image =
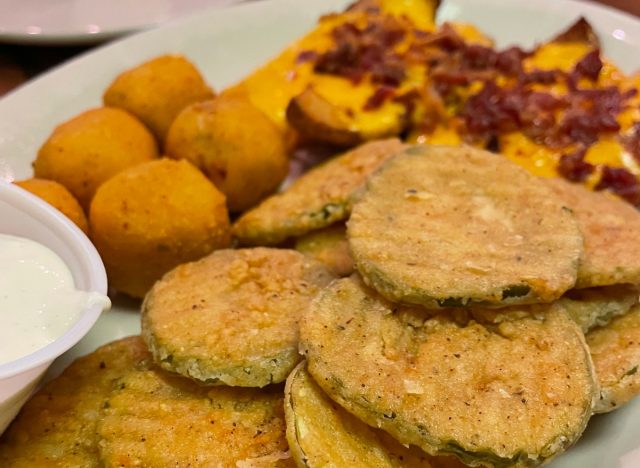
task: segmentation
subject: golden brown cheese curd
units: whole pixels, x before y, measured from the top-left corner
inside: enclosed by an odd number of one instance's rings
[[[204,175],[188,162],[160,159],[128,169],[115,176],[100,187],[91,205],[89,218],[93,241],[103,259],[111,286],[134,297],[142,297],[152,285],[165,273],[179,264],[200,258],[215,249],[227,247],[230,241],[229,222],[224,197]]]
[[[89,110],[59,125],[40,149],[33,165],[35,177],[54,180],[65,186],[78,200],[84,209],[88,209],[91,200],[98,187],[109,178],[126,168],[157,158],[158,150],[153,135],[137,119],[127,112],[120,109],[104,107]]]
[[[207,84],[198,70],[186,57],[179,55],[162,55],[139,65],[118,75],[104,93],[103,100],[105,105],[125,109],[138,118],[154,133],[159,142],[163,142],[172,122],[182,109],[192,103],[213,98],[214,92]]]
[[[196,103],[185,108],[174,121],[169,131],[166,142],[166,152],[168,156],[177,159],[185,159],[201,169],[226,196],[230,212],[239,212],[248,209],[273,192],[288,174],[288,161],[283,134],[269,118],[245,99],[221,97],[212,100]]]
[[[13,183],[39,197],[60,211],[79,227],[86,235],[89,232],[87,219],[83,210],[79,203],[65,187],[57,182],[49,180],[34,178],[18,181]]]

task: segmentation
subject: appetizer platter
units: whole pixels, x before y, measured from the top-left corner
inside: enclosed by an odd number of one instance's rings
[[[408,0],[313,1],[272,0],[199,15],[114,43],[57,69],[0,101],[0,176],[49,201],[90,235],[106,266],[114,306],[78,345],[54,363],[44,387],[31,399],[0,441],[0,461],[11,466],[48,463],[108,466],[480,466],[629,467],[639,463],[640,380],[640,242],[640,73],[640,23],[625,15],[585,3]]]

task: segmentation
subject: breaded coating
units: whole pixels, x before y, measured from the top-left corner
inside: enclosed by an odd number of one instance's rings
[[[346,227],[344,223],[338,223],[334,225],[308,233],[296,239],[295,246],[296,250],[313,258],[327,265],[334,274],[339,277],[346,277],[353,273],[354,269],[353,260],[350,253],[346,235]]]
[[[640,217],[640,213],[632,205],[603,192],[593,192],[578,184],[573,184],[561,179],[549,179],[549,183],[559,198],[573,210],[584,238],[584,254],[578,272],[576,287],[581,288],[610,285],[623,283],[640,284]]]
[[[631,285],[615,285],[611,286],[571,290],[557,302],[563,307],[569,315],[581,328],[584,334],[596,327],[607,325],[613,318],[627,313],[639,300],[639,291],[637,286]]]
[[[31,178],[20,181],[14,181],[15,184],[24,189],[39,197],[60,211],[79,227],[84,233],[88,235],[89,231],[87,219],[83,210],[79,203],[71,193],[61,184],[55,181],[35,178]]]
[[[635,397],[640,394],[640,306],[636,305],[627,314],[615,318],[607,325],[591,331],[585,336],[590,349],[596,372],[601,389],[600,397],[594,409],[595,413],[603,413],[617,409]]]
[[[150,370],[142,372],[131,373],[114,383],[114,390],[105,404],[104,416],[98,425],[100,460],[104,466],[121,467],[139,466],[148,468],[181,467],[277,467],[294,466],[287,451],[283,406],[282,387],[268,390],[238,389],[227,387],[202,387],[182,377],[169,375],[160,370]]]
[[[364,144],[348,152],[334,158],[303,175],[284,191],[270,197],[238,219],[233,227],[233,234],[243,245],[276,245],[290,237],[300,236],[317,229],[321,229],[348,217],[351,209],[351,199],[353,194],[363,183],[369,175],[385,161],[405,146],[398,139],[387,139]]]
[[[113,176],[123,170],[158,157],[158,150],[154,137],[144,125],[129,113],[120,109],[105,107],[89,110],[59,125],[39,150],[33,165],[35,177],[53,180],[62,184],[74,195],[84,209],[88,210],[92,197],[100,185]]]
[[[214,92],[207,84],[198,70],[187,58],[181,55],[162,55],[141,64],[118,75],[106,90],[103,96],[104,105],[124,109],[139,118],[154,134],[160,143],[164,142],[167,133],[171,124],[178,114],[187,106],[193,103],[214,98]]]
[[[330,399],[318,386],[306,370],[306,362],[301,362],[288,378],[285,390],[285,412],[287,427],[287,438],[292,455],[298,466],[310,468],[331,466],[336,467],[366,468],[371,467],[403,467],[446,468],[463,467],[464,465],[452,457],[432,457],[416,447],[408,448],[398,442],[384,431],[374,429],[359,420]]]
[[[298,353],[299,319],[316,293],[334,278],[324,265],[293,250],[262,248],[233,250],[220,250],[196,262],[181,265],[169,273],[151,289],[142,306],[142,333],[158,364],[164,368],[207,384],[256,387],[284,381],[301,358]]]
[[[91,205],[89,220],[93,241],[101,256],[106,268],[110,285],[120,291],[135,297],[143,297],[153,284],[165,273],[181,263],[198,259],[216,249],[230,246],[229,220],[224,197],[204,175],[188,162],[160,159],[131,168],[115,176],[100,187]]]
[[[605,287],[578,289],[572,289],[552,304],[553,307],[564,311],[581,329],[584,334],[594,328],[608,324],[613,319],[628,312],[639,300],[637,287],[633,285],[615,285]],[[469,311],[476,320],[497,324],[515,318],[524,318],[531,314],[544,313],[550,304],[533,304],[526,306],[516,306],[488,309],[473,308]]]
[[[284,136],[274,123],[258,109],[246,100],[236,97],[220,96],[212,100],[195,103],[185,108],[174,120],[167,135],[165,150],[168,156],[177,159],[186,159],[202,170],[213,183],[226,195],[230,212],[241,212],[252,207],[276,190],[288,173],[289,165]]]
[[[5,468],[32,467],[102,467],[98,455],[98,437],[96,426],[107,398],[112,388],[113,381],[138,368],[145,368],[151,358],[143,341],[136,336],[109,343],[90,354],[77,360],[57,378],[49,382],[30,399],[0,440],[0,465]]]
[[[481,323],[470,318],[464,309],[440,312],[402,306],[388,302],[364,286],[360,279],[352,277],[335,281],[318,296],[301,322],[301,347],[307,359],[309,372],[324,391],[335,401],[369,425],[384,429],[402,443],[416,445],[433,455],[454,455],[471,466],[535,466],[557,455],[577,440],[587,424],[597,392],[592,365],[581,330],[562,309],[549,306],[546,311],[524,316],[514,313],[498,323]]]
[[[367,283],[389,300],[429,307],[499,306],[554,301],[574,285],[582,249],[582,237],[572,213],[557,200],[547,185],[507,159],[488,152],[464,146],[413,146],[388,162],[369,181],[361,198],[355,202],[347,227],[349,243],[356,267]]]

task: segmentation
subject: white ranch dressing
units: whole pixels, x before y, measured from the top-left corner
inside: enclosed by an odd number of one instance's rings
[[[0,234],[0,365],[27,355],[47,345],[65,333],[77,320],[86,308],[95,304],[100,305],[105,310],[110,304],[108,297],[98,293],[77,290],[70,270],[60,257],[48,248],[32,240],[8,235]]]

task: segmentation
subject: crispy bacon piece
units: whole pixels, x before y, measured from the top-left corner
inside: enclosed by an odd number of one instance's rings
[[[308,62],[313,62],[317,59],[318,55],[318,52],[313,50],[304,50],[297,55],[296,62],[298,64]]]
[[[618,88],[612,87],[597,89],[574,89],[564,98],[558,98],[549,93],[533,91],[525,85],[519,84],[510,88],[497,86],[493,81],[488,81],[479,92],[468,99],[460,112],[465,121],[469,133],[477,138],[484,138],[494,134],[500,134],[517,130],[522,131],[536,141],[555,147],[562,147],[574,143],[580,143],[586,147],[595,142],[601,134],[617,132],[621,129],[617,119],[627,100],[635,94],[635,90],[622,93]],[[564,108],[568,108],[558,123],[555,112]]]
[[[465,120],[467,129],[471,134],[481,138],[489,138],[493,135],[497,135],[517,130],[522,130],[535,140],[541,140],[554,133],[553,129],[556,123],[554,112],[565,105],[564,101],[548,93],[538,92],[519,86],[511,88],[502,88],[491,82],[487,82],[480,92],[468,99],[461,113]]]
[[[640,122],[635,122],[629,135],[622,138],[622,141],[624,145],[626,150],[633,156],[636,161],[640,163]]]
[[[586,148],[580,148],[574,152],[562,155],[559,161],[558,168],[558,172],[565,178],[573,182],[582,182],[586,180],[591,173],[595,170],[595,166],[583,160],[586,154]]]
[[[489,137],[496,134],[514,131],[519,128],[521,123],[519,110],[522,103],[519,95],[510,93],[499,87],[493,82],[487,82],[480,92],[468,99],[461,114],[465,120],[466,126],[469,132],[479,137]]]
[[[363,78],[369,74],[373,82],[389,86],[398,86],[405,77],[406,73],[404,62],[400,56],[393,51],[393,47],[404,38],[406,31],[398,21],[390,17],[374,18],[363,28],[358,28],[354,23],[345,23],[338,26],[332,32],[335,44],[333,48],[317,57],[314,68],[315,72],[342,76],[356,83],[360,82]]]
[[[365,110],[373,110],[377,109],[382,106],[383,103],[395,95],[395,88],[390,86],[379,86],[375,91],[373,95],[368,99],[363,108]]]
[[[560,132],[568,137],[574,142],[590,145],[597,141],[599,134],[610,132],[617,132],[621,129],[616,118],[622,109],[625,101],[631,97],[633,93],[621,93],[617,87],[608,87],[599,89],[580,89],[572,91],[569,95],[570,106],[560,123]]]
[[[557,82],[564,77],[564,73],[558,69],[552,70],[535,70],[528,73],[524,73],[519,76],[519,81],[521,85],[536,84],[544,84],[549,85]]]
[[[598,78],[603,65],[600,55],[600,49],[594,49],[586,54],[575,66],[570,76],[577,81],[579,78],[585,78],[595,82]]]
[[[497,53],[496,61],[495,65],[497,69],[506,75],[511,76],[515,76],[522,73],[522,61],[528,56],[532,54],[518,47],[513,46]]]
[[[627,200],[636,207],[640,208],[640,183],[634,174],[623,168],[615,168],[604,165],[602,172],[601,180],[595,187],[596,190],[608,190]]]

